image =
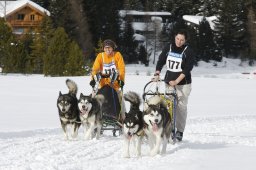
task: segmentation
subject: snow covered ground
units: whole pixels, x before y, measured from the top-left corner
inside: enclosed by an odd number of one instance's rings
[[[168,144],[166,155],[148,156],[149,150],[146,139],[142,146],[142,156],[137,158],[133,155],[129,158],[122,158],[122,137],[113,137],[111,132],[105,131],[99,140],[83,141],[81,129],[77,140],[66,141],[60,126],[56,104],[56,100],[60,90],[64,93],[68,91],[65,83],[66,77],[45,77],[41,75],[0,75],[0,166],[0,170],[102,170],[130,170],[134,169],[141,170],[153,169],[166,170],[251,170],[255,169],[254,163],[256,155],[256,107],[255,103],[256,89],[256,75],[254,74],[256,67],[249,67],[242,64],[237,60],[224,59],[223,63],[218,63],[217,67],[213,67],[211,63],[200,62],[199,67],[195,67],[192,73],[193,77],[192,93],[189,100],[187,125],[184,136],[184,141],[174,145]],[[135,91],[142,95],[144,86],[150,79],[149,74],[153,74],[154,68],[132,65],[128,65],[124,93],[128,91]],[[83,93],[89,94],[91,90],[88,76],[82,77],[68,77],[77,83],[79,88],[78,94]]]

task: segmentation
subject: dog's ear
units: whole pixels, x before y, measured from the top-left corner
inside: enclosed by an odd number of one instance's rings
[[[97,94],[95,97],[97,101],[101,103],[102,105],[104,103],[105,99],[105,97],[101,94]]]
[[[93,101],[94,99],[95,101],[95,99],[89,96],[88,95],[88,100],[91,104]]]
[[[60,90],[59,92],[59,96],[63,95],[62,94]]]
[[[125,113],[125,117],[128,117],[128,113],[126,111]]]
[[[80,99],[83,95],[83,93],[80,93]]]

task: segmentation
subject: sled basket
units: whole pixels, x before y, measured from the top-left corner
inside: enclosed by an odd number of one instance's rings
[[[97,94],[102,94],[104,97],[104,101],[105,101],[102,106],[102,113],[103,125],[101,130],[102,134],[104,130],[113,130],[113,136],[117,136],[115,134],[116,131],[119,131],[119,134],[121,134],[121,123],[119,122],[120,116],[121,106],[119,100],[118,95],[115,89],[108,85],[106,85],[99,89]]]

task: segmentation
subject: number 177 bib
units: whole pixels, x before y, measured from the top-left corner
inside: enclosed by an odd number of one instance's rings
[[[183,53],[180,54],[176,53],[170,51],[168,54],[166,61],[167,70],[168,70],[172,72],[180,72],[183,70],[181,69],[182,57]]]

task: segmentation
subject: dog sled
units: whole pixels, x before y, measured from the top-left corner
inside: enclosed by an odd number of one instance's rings
[[[143,95],[142,95],[144,102],[147,102],[148,99],[153,96],[157,95],[161,97],[164,100],[167,107],[168,112],[169,112],[172,125],[172,132],[171,137],[174,144],[176,141],[176,116],[177,98],[176,90],[174,87],[172,91],[166,91],[165,89],[166,84],[163,79],[159,81],[150,81],[144,86]]]
[[[94,86],[93,93],[96,94],[102,94],[104,97],[104,102],[102,105],[102,122],[103,120],[101,131],[101,133],[102,135],[105,130],[112,130],[113,136],[117,136],[116,132],[118,132],[118,136],[122,134],[122,130],[121,113],[121,101],[119,101],[119,98],[117,92],[111,85],[116,81],[117,81],[118,75],[115,71],[114,74],[115,72],[114,76],[113,74],[109,76],[111,79],[111,83],[110,85],[106,85],[102,87],[99,90],[99,83],[101,78],[105,78],[107,77],[102,77],[100,74],[96,75],[98,77],[95,77],[96,83],[95,88]]]

